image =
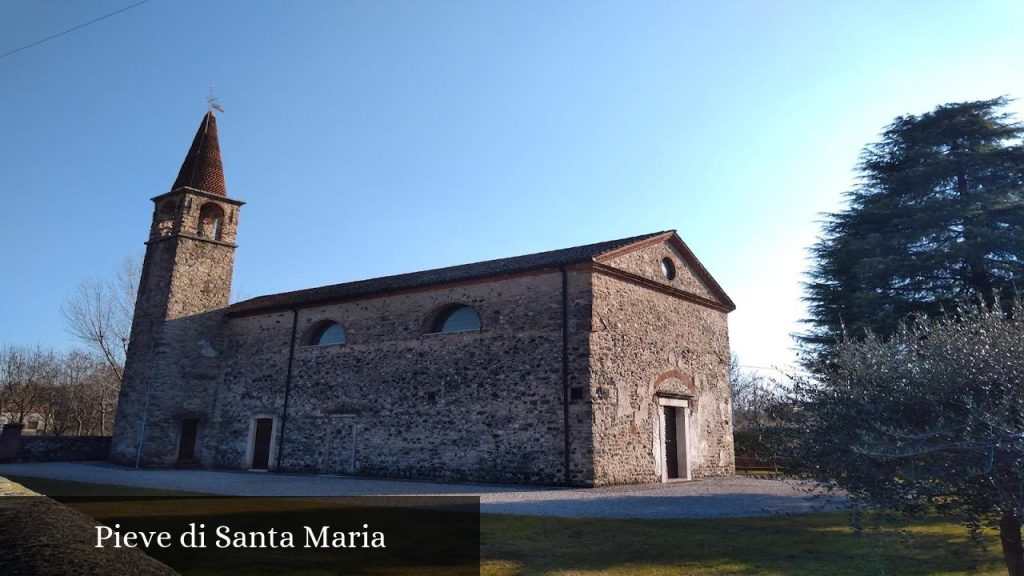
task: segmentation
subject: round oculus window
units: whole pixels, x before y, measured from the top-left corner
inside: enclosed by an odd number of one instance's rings
[[[662,272],[666,279],[671,280],[675,279],[676,273],[676,268],[674,263],[671,259],[666,257],[667,258],[663,258],[661,264]]]

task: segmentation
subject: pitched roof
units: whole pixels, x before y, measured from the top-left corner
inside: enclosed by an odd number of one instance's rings
[[[632,244],[673,232],[663,231],[638,236],[540,253],[370,279],[257,297],[233,304],[228,309],[229,315],[238,315],[312,305],[320,303],[367,296],[388,292],[477,279],[588,262],[604,253],[620,249]]]
[[[212,111],[208,111],[204,117],[199,127],[186,157],[171,190],[187,187],[203,191],[220,196],[226,196],[226,187],[220,152],[216,118]]]

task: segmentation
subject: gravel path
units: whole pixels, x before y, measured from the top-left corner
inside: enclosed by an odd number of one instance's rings
[[[450,484],[341,477],[250,472],[156,469],[137,470],[98,462],[84,463],[26,463],[0,464],[0,475],[35,477],[103,484],[245,496],[475,495],[480,497],[484,513],[559,516],[624,518],[685,518],[738,517],[807,513],[837,509],[840,503],[816,497],[812,486],[793,482],[736,477],[710,479],[686,482],[579,489],[473,484]]]

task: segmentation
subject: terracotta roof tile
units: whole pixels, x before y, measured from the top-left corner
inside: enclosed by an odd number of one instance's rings
[[[211,111],[206,113],[201,123],[186,157],[171,190],[183,187],[188,187],[221,196],[226,196],[226,187],[219,145],[217,126],[215,114]]]

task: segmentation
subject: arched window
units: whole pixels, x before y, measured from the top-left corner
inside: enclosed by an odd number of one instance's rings
[[[662,271],[663,275],[666,279],[671,281],[675,278],[676,274],[676,268],[674,263],[671,258],[666,257],[662,259]]]
[[[435,319],[432,326],[432,332],[437,333],[444,333],[480,330],[481,326],[480,319],[476,309],[470,306],[462,305],[455,305],[442,310]]]
[[[321,345],[344,344],[346,341],[346,335],[341,325],[335,322],[324,322],[318,326],[314,331],[313,329],[307,345]]]
[[[174,199],[168,199],[158,206],[155,218],[154,225],[155,225],[154,232],[156,236],[162,237],[170,235],[173,232],[175,215],[177,205]]]
[[[200,237],[217,240],[221,239],[222,226],[224,214],[223,209],[218,205],[214,203],[207,203],[202,206],[199,213],[199,219],[197,228],[197,232]]]

